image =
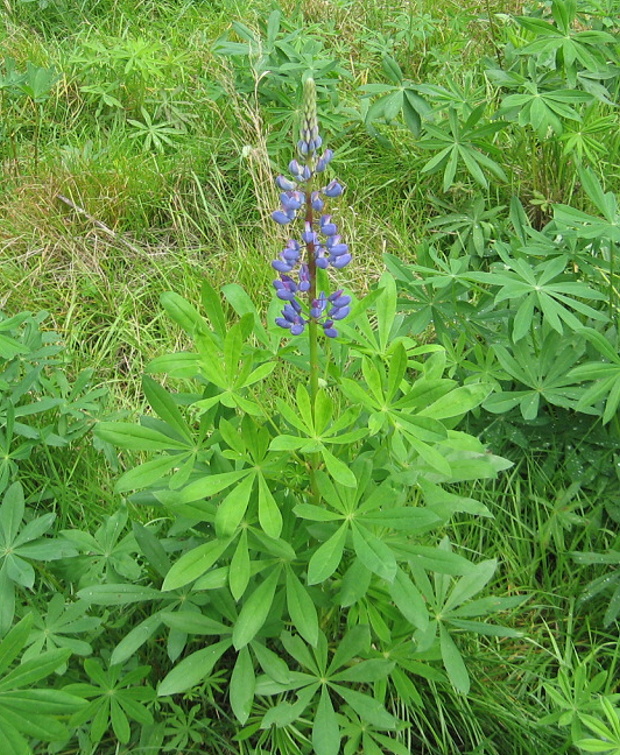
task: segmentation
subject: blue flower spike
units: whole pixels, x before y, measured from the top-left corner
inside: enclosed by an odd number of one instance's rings
[[[316,97],[316,84],[309,76],[304,83],[301,128],[297,145],[297,157],[288,164],[291,179],[281,174],[274,180],[280,192],[281,208],[272,213],[272,219],[280,225],[288,225],[298,220],[303,221],[298,239],[290,239],[272,266],[281,276],[273,282],[277,297],[285,302],[281,317],[276,318],[276,324],[296,335],[303,333],[306,325],[313,321],[321,325],[324,335],[330,339],[339,336],[334,324],[349,315],[351,298],[339,290],[329,295],[324,292],[317,293],[316,269],[342,269],[353,259],[348,246],[343,242],[331,215],[323,213],[327,199],[337,198],[344,192],[343,187],[335,178],[320,188],[314,188],[315,178],[326,170],[333,157],[333,151],[327,148],[319,155],[323,142],[319,132]]]

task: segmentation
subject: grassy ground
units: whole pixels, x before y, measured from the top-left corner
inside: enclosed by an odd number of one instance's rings
[[[382,253],[388,252],[410,262],[442,195],[440,177],[419,174],[428,157],[405,130],[385,124],[380,131],[394,141],[391,150],[382,146],[362,128],[360,86],[385,79],[380,65],[383,53],[395,56],[407,78],[451,87],[467,98],[490,86],[481,73],[481,57],[495,55],[498,29],[506,14],[522,12],[520,2],[347,2],[289,2],[112,0],[40,3],[5,0],[0,29],[6,76],[11,58],[20,72],[29,65],[50,73],[47,90],[43,73],[32,86],[43,86],[40,96],[12,96],[0,87],[0,309],[10,316],[22,310],[49,312],[48,327],[59,331],[68,347],[70,373],[93,367],[97,383],[110,388],[109,412],[135,415],[143,404],[139,378],[150,358],[185,346],[179,332],[161,314],[159,294],[171,289],[196,302],[204,277],[216,287],[229,282],[239,282],[265,310],[272,293],[270,261],[279,242],[269,214],[278,202],[271,175],[287,163],[286,103],[252,96],[252,71],[246,59],[216,54],[214,42],[230,31],[231,20],[257,31],[270,11],[281,8],[283,35],[302,27],[315,60],[336,59],[344,71],[333,88],[334,118],[327,126],[347,191],[340,207],[346,237],[354,239],[355,267],[345,275],[347,285],[360,293],[371,288],[383,271]],[[595,484],[573,491],[565,447],[542,453],[511,448],[515,467],[498,482],[475,490],[495,519],[461,519],[450,531],[455,542],[474,556],[500,559],[495,595],[528,594],[527,604],[505,620],[524,631],[522,639],[481,638],[468,647],[475,684],[468,700],[428,682],[419,689],[424,705],[399,712],[412,723],[411,752],[525,754],[569,752],[567,729],[539,723],[553,708],[547,690],[560,672],[585,664],[591,677],[600,670],[607,674],[606,690],[612,693],[617,675],[617,623],[602,627],[605,602],[600,596],[583,606],[577,601],[584,583],[602,572],[575,564],[572,551],[603,551],[618,542]],[[65,460],[31,469],[34,488],[40,483],[57,497],[66,523],[96,521],[115,504],[111,489],[114,474],[103,455],[84,444]],[[542,184],[527,144],[511,144],[504,149],[509,182],[486,193],[489,202],[506,205],[512,196],[567,202],[576,190],[574,177],[554,176],[552,183]],[[611,189],[620,187],[617,135],[611,128],[601,164]],[[446,201],[459,202],[475,193],[469,183],[454,186]]]

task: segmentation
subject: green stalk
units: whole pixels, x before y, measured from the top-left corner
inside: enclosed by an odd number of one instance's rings
[[[317,322],[311,317],[308,324],[309,344],[309,352],[310,358],[309,362],[310,378],[309,384],[312,419],[314,424],[316,417],[316,405],[319,383],[318,327]],[[308,292],[308,309],[312,308],[312,303],[317,297],[315,245],[311,240],[306,246],[306,258],[308,266],[310,282],[310,288]],[[321,499],[316,482],[316,474],[321,462],[321,458],[319,452],[315,452],[310,455],[309,466],[309,472],[314,505],[319,505]],[[311,228],[313,227],[313,210],[311,200],[311,187],[309,187],[305,194],[306,211],[305,223],[309,223]]]
[[[315,404],[318,391],[319,379],[318,336],[318,325],[316,321],[311,318],[308,325],[309,334],[310,368],[310,393],[313,416],[314,421]],[[307,249],[307,260],[310,282],[310,288],[308,292],[308,308],[312,308],[312,303],[317,297],[317,283],[316,278],[317,272],[315,254],[315,244],[311,241],[306,245]],[[309,188],[305,194],[306,208],[305,223],[309,223],[310,227],[313,228],[313,210],[311,202],[311,191]]]

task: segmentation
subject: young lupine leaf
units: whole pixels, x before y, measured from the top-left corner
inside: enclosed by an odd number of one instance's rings
[[[315,551],[310,560],[308,566],[308,584],[312,585],[321,583],[330,577],[338,567],[342,558],[348,526],[348,522],[344,522],[332,536]]]
[[[428,628],[429,618],[428,610],[425,602],[421,594],[409,578],[402,569],[398,568],[394,580],[389,586],[389,593],[397,607],[405,618],[414,626],[418,629],[424,631]]]
[[[442,608],[442,612],[445,614],[462,604],[468,600],[483,589],[490,580],[495,572],[497,567],[497,559],[490,559],[474,565],[469,573],[459,579]]]
[[[6,547],[12,545],[18,533],[23,517],[25,509],[23,492],[23,488],[19,482],[15,482],[6,489],[0,509],[0,536]]]
[[[355,488],[357,485],[357,479],[351,469],[341,460],[336,457],[327,449],[323,447],[321,453],[327,469],[336,482],[348,488]]]
[[[290,618],[295,628],[304,639],[315,648],[318,642],[319,626],[317,612],[314,603],[304,587],[292,570],[288,567],[286,575],[287,604]]]
[[[77,592],[77,597],[93,605],[125,605],[137,602],[161,599],[161,591],[147,586],[127,584],[99,584],[84,588]]]
[[[421,416],[427,416],[439,420],[453,418],[467,413],[482,403],[492,391],[492,386],[488,384],[480,383],[469,385],[456,388],[443,396],[424,409],[420,412]]]
[[[314,428],[314,423],[311,402],[309,394],[306,388],[299,382],[296,392],[296,399],[297,405],[301,418],[307,427],[311,430]]]
[[[362,371],[365,383],[367,387],[373,395],[378,403],[378,406],[382,406],[385,402],[382,377],[376,364],[370,359],[365,357],[362,361]]]
[[[396,574],[397,566],[393,552],[389,547],[367,529],[354,521],[352,528],[352,535],[354,548],[357,555],[364,565],[371,571],[388,582],[392,582]]]
[[[238,322],[228,330],[224,343],[224,365],[226,378],[228,385],[234,385],[239,374],[240,370],[240,364],[243,342],[240,323]]]
[[[395,729],[399,723],[397,719],[387,711],[383,705],[377,700],[367,695],[341,685],[334,685],[334,688],[363,720],[381,729]]]
[[[394,279],[389,273],[384,273],[381,278],[379,287],[383,294],[377,301],[376,305],[378,334],[381,353],[385,353],[389,344],[389,338],[393,327],[396,314],[397,304],[397,297],[396,284]]]
[[[156,458],[128,470],[118,479],[114,487],[115,493],[125,493],[131,490],[136,490],[150,486],[159,481],[173,469],[178,467],[180,459],[185,457],[182,455],[171,455]]]
[[[113,650],[110,660],[110,665],[116,665],[124,663],[154,634],[161,625],[162,621],[159,612],[148,617],[133,628],[119,643]]]
[[[201,288],[201,300],[210,322],[215,332],[222,339],[226,336],[227,325],[219,295],[209,282],[205,279]]]
[[[299,450],[307,444],[307,440],[306,438],[282,434],[274,438],[269,446],[269,450],[274,451],[288,451]]]
[[[312,733],[312,743],[315,755],[338,755],[340,748],[340,732],[337,718],[327,688],[323,686],[316,713]]]
[[[334,521],[342,519],[343,516],[328,509],[323,508],[310,504],[299,504],[294,507],[293,512],[300,518],[312,521]]]
[[[321,672],[307,646],[298,635],[294,635],[284,630],[280,637],[283,646],[287,653],[293,657],[301,666],[306,668],[313,674],[319,676]],[[319,635],[321,638],[322,634],[320,631]]]
[[[447,459],[438,451],[428,444],[421,441],[414,435],[407,433],[406,437],[409,443],[420,456],[422,460],[435,470],[449,479],[452,475],[452,471],[451,466]]]
[[[167,674],[158,687],[157,694],[161,696],[173,695],[187,690],[200,683],[204,678],[208,676],[219,659],[231,645],[230,639],[226,639],[190,654]]]
[[[173,292],[166,292],[161,295],[160,300],[163,307],[168,314],[188,335],[193,336],[197,334],[207,332],[207,327],[204,320],[193,306],[189,302],[179,295]]]
[[[263,344],[268,345],[272,344],[272,340],[265,329],[261,322],[261,318],[258,313],[256,307],[247,293],[242,287],[237,284],[228,284],[222,287],[222,291],[227,300],[238,315],[242,317],[251,314],[253,318],[253,330],[255,334]]]
[[[155,451],[188,450],[188,441],[177,440],[149,427],[117,422],[101,422],[96,425],[94,431],[97,436],[114,445],[128,450],[139,451]]]
[[[274,566],[269,576],[265,578],[243,605],[233,630],[233,646],[238,650],[246,646],[256,635],[264,624],[270,612],[281,571],[281,566]]]
[[[421,478],[419,485],[424,495],[424,499],[427,505],[442,518],[446,520],[452,517],[453,513],[463,512],[478,516],[488,517],[492,518],[492,514],[486,506],[479,501],[452,493],[439,486]]]
[[[440,642],[440,649],[444,666],[451,682],[457,691],[463,694],[468,694],[470,687],[470,679],[464,662],[461,654],[454,642],[447,629],[440,622],[439,626]]]
[[[157,572],[161,577],[165,577],[171,566],[170,561],[166,552],[160,541],[154,535],[149,528],[137,522],[132,522],[132,529],[134,536],[142,553],[146,558],[148,562]]]
[[[51,674],[64,664],[71,655],[70,649],[59,649],[46,652],[33,659],[22,663],[12,670],[4,674],[0,682],[0,703],[8,707],[13,696],[8,693],[22,687],[27,688],[37,681]]]
[[[174,590],[191,582],[207,572],[224,552],[232,540],[228,539],[221,540],[217,539],[208,543],[198,546],[182,556],[170,569],[162,586],[162,591]]]
[[[248,647],[243,647],[239,652],[236,662],[231,675],[229,689],[229,697],[232,710],[235,715],[241,724],[245,724],[250,714],[254,698],[255,682],[255,676],[253,664]]]
[[[230,628],[221,622],[211,618],[199,612],[187,610],[179,610],[177,611],[161,611],[159,615],[161,620],[169,627],[179,632],[187,634],[206,635],[220,635],[230,633]]]
[[[171,394],[155,381],[147,375],[143,375],[142,380],[142,388],[149,403],[158,416],[177,433],[180,437],[192,443],[193,440],[191,432]]]
[[[215,518],[215,524],[216,530],[219,536],[229,536],[233,534],[245,516],[248,507],[256,476],[256,473],[249,473],[246,478],[235,487],[218,506]]]
[[[235,601],[239,601],[246,589],[251,575],[250,566],[250,559],[248,550],[247,535],[247,530],[243,529],[231,561],[229,571],[229,581],[230,591]]]
[[[333,414],[333,403],[328,393],[321,389],[317,393],[315,404],[315,425],[318,436],[324,433],[332,418]]]
[[[359,558],[355,558],[351,565],[347,570],[342,579],[339,597],[339,603],[341,607],[347,607],[352,605],[362,598],[367,592],[371,582],[372,576],[372,572],[363,564]]]
[[[440,524],[444,520],[435,513],[427,508],[410,506],[398,508],[386,508],[380,511],[372,511],[368,513],[361,513],[356,517],[356,521],[376,526],[389,528],[397,531],[424,532],[430,527]],[[382,493],[394,495],[392,491],[387,490]]]
[[[0,644],[0,674],[2,674],[17,657],[27,642],[30,633],[33,620],[33,616],[30,612],[14,626],[9,631]]]
[[[282,531],[283,521],[280,509],[263,475],[258,473],[258,512],[259,522],[264,532],[271,538],[278,539]]]
[[[339,668],[340,668],[357,656],[367,653],[370,647],[371,639],[370,628],[366,625],[362,624],[358,624],[347,632],[340,641],[333,656],[327,673],[330,675]]]
[[[359,662],[344,670],[331,676],[329,679],[335,682],[347,682],[370,683],[383,679],[389,675],[395,664],[384,659],[373,659]]]
[[[286,663],[280,656],[257,641],[253,641],[251,645],[253,651],[264,673],[272,679],[277,682],[284,685],[289,685],[291,678],[291,673]]]
[[[390,357],[386,394],[386,402],[392,402],[400,387],[408,366],[408,358],[406,350],[402,342],[398,342],[392,351]]]
[[[471,632],[486,636],[505,637],[511,637],[515,638],[523,636],[523,633],[508,627],[499,626],[482,622],[473,621],[451,618],[449,620],[450,625]]]
[[[311,701],[319,687],[318,682],[305,688],[297,693],[297,701],[292,704],[285,701],[268,710],[261,722],[261,729],[267,729],[274,725],[279,728],[283,728],[289,726],[299,719]]]

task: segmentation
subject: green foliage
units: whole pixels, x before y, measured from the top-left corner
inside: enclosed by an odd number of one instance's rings
[[[3,747],[7,755],[33,755],[28,740],[32,738],[39,740],[57,742],[69,738],[68,728],[58,719],[80,709],[84,704],[84,699],[68,692],[49,688],[33,687],[36,683],[52,674],[65,663],[71,652],[68,648],[47,651],[29,660],[25,660],[11,668],[11,664],[19,655],[27,641],[33,618],[29,615],[13,627],[0,644],[0,730],[3,740]]]
[[[79,440],[90,428],[100,408],[100,401],[106,392],[105,388],[91,388],[92,370],[85,370],[71,383],[63,370],[62,347],[56,334],[41,327],[47,315],[44,311],[35,316],[26,311],[9,318],[0,314],[0,434],[0,493],[20,475],[20,470],[34,457],[41,459],[46,448],[64,448]]]
[[[82,589],[80,598],[107,605],[147,600],[156,608],[141,626],[150,636],[162,623],[186,635],[210,635],[210,644],[185,656],[160,682],[159,696],[177,694],[206,680],[225,653],[236,652],[236,662],[225,667],[232,710],[241,725],[250,721],[257,696],[286,695],[262,719],[260,728],[301,726],[311,708],[315,723],[310,736],[316,752],[337,752],[342,733],[337,712],[365,717],[380,731],[397,728],[397,720],[364,691],[364,685],[390,679],[395,664],[380,660],[371,649],[407,634],[413,639],[411,659],[423,675],[433,673],[427,658],[440,657],[455,688],[465,693],[470,682],[454,635],[466,630],[501,635],[505,630],[475,619],[522,601],[471,601],[495,573],[496,562],[476,566],[447,546],[434,547],[429,533],[445,524],[455,512],[488,513],[478,502],[446,491],[441,484],[494,476],[507,463],[487,453],[476,439],[453,429],[461,417],[484,400],[490,389],[482,383],[463,388],[442,376],[445,362],[441,349],[422,361],[424,350],[400,334],[403,319],[396,315],[396,292],[392,279],[386,276],[377,292],[358,302],[345,339],[333,353],[333,366],[325,360],[327,382],[313,404],[300,375],[293,372],[296,390],[266,406],[260,384],[274,378],[280,359],[298,361],[290,345],[281,346],[271,327],[266,331],[234,288],[226,291],[241,319],[225,329],[222,305],[215,291],[206,284],[203,295],[208,321],[178,295],[164,294],[164,307],[194,341],[196,351],[157,359],[151,368],[193,380],[198,390],[180,404],[180,396],[147,378],[143,384],[154,416],[144,416],[141,425],[99,423],[97,436],[131,451],[148,451],[153,457],[120,477],[118,490],[140,489],[129,500],[161,506],[189,537],[172,562],[153,538],[141,529],[142,546],[163,578],[162,591],[120,583]],[[328,665],[325,626],[334,611],[341,611],[349,628],[342,639],[334,626],[335,656]],[[162,613],[158,606],[180,589],[201,606]],[[431,597],[428,573],[434,573],[440,592]],[[130,634],[122,643],[135,650],[140,642]],[[113,660],[127,657],[118,647]]]

